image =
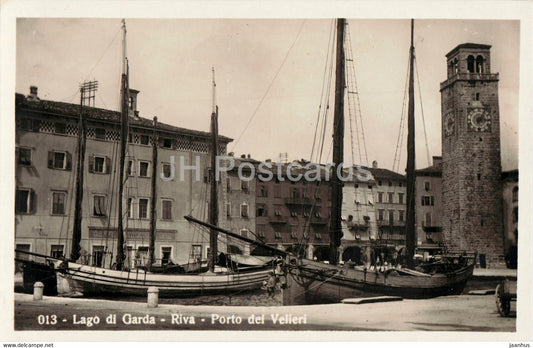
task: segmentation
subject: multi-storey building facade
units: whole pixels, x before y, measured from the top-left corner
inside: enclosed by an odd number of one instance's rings
[[[438,156],[433,156],[433,164],[426,168],[415,170],[415,194],[417,245],[418,253],[429,255],[442,248],[443,237],[442,234],[442,180],[442,157]]]
[[[359,264],[364,259],[369,259],[372,244],[377,240],[390,246],[402,247],[405,243],[406,177],[392,171],[378,167],[377,162],[374,161],[372,168],[366,168],[371,174],[366,181],[367,175],[353,176],[354,180],[349,182],[345,182],[343,190],[343,205],[342,209],[344,234],[341,244],[341,256],[343,261],[350,260]]]
[[[257,166],[259,162],[243,155],[243,158],[234,158],[234,168],[227,172],[223,182],[225,195],[224,200],[225,204],[224,208],[225,222],[224,227],[234,233],[240,234],[241,236],[256,240],[258,237],[256,233],[256,213],[255,209],[256,205],[256,189],[257,181],[249,167],[243,166],[241,172],[243,178],[239,177],[239,172],[238,168],[244,163],[248,163],[252,166]],[[241,241],[231,239],[228,243],[228,253],[236,253],[249,255],[252,251],[250,245]],[[229,163],[225,165],[229,166]]]
[[[466,43],[457,46],[447,54],[447,80],[441,83],[442,114],[443,198],[443,218],[442,225],[445,238],[456,249],[477,251],[481,267],[496,267],[504,265],[504,250],[502,216],[502,196],[500,142],[500,120],[498,98],[498,74],[490,72],[490,45]]]
[[[125,250],[128,264],[133,265],[134,259],[147,260],[149,239],[152,167],[157,164],[156,193],[156,222],[155,257],[160,263],[183,263],[207,257],[208,235],[182,218],[189,214],[206,220],[207,182],[201,178],[208,165],[208,150],[210,134],[160,123],[157,127],[158,147],[158,159],[156,164],[152,160],[153,121],[138,116],[136,93],[131,93],[132,97],[126,169],[128,175],[124,189]],[[80,105],[38,99],[36,86],[29,96],[16,95],[16,146],[17,150],[15,216],[15,240],[17,249],[53,256],[70,256],[73,226],[78,136]],[[91,107],[82,107],[87,123],[87,131],[82,208],[82,251],[90,260],[91,264],[109,266],[115,261],[118,218],[117,210],[118,202],[120,114],[114,111]],[[225,153],[227,144],[231,139],[220,136],[220,152]],[[224,201],[220,200],[219,211],[224,211]],[[221,223],[226,223],[222,214]]]
[[[258,179],[256,183],[256,225],[255,234],[267,244],[286,250],[302,253],[308,257],[323,260],[328,259],[329,233],[329,213],[331,202],[329,182],[321,181],[307,181],[303,176],[299,181],[290,180],[287,176],[287,164],[282,164],[281,169],[281,175],[277,176],[277,169],[272,180],[263,181]],[[303,173],[293,169],[292,176],[294,178]],[[276,164],[267,160],[264,164],[271,165],[275,168]]]

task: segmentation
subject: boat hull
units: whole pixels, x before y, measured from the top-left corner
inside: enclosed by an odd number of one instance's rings
[[[297,266],[291,266],[287,274],[287,285],[283,292],[283,305],[295,305],[339,302],[343,299],[354,297],[369,297],[382,295],[399,296],[406,298],[429,298],[446,295],[460,294],[473,272],[474,265],[472,264],[461,267],[452,272],[446,273],[429,274],[391,269],[384,272],[365,270],[361,268],[349,269],[309,262],[304,262]]]
[[[32,261],[20,261],[22,264],[23,286],[23,291],[26,293],[33,293],[33,287],[36,282],[40,282],[44,284],[43,294],[49,296],[55,296],[58,294],[56,272],[52,263],[43,263]]]
[[[71,292],[80,292],[85,296],[113,295],[132,296],[146,296],[149,286],[158,288],[160,297],[191,297],[208,294],[230,293],[256,289],[260,288],[268,276],[270,268],[266,268],[257,270],[229,273],[178,274],[159,274],[146,272],[142,270],[126,271],[111,270],[98,267],[83,265],[69,262],[67,267],[58,270],[58,277],[67,281]]]

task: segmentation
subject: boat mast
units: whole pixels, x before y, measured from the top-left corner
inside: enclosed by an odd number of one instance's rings
[[[210,177],[210,184],[211,182],[210,190],[209,213],[209,223],[213,226],[218,226],[218,196],[216,176],[216,157],[218,153],[218,106],[216,105],[215,94],[216,89],[215,76],[215,71],[212,67],[213,98],[213,103],[211,119],[211,132],[212,136],[211,147],[211,156],[210,160],[211,164]],[[218,247],[217,245],[218,231],[211,227],[210,232],[210,249],[208,262],[210,271],[213,272],[217,261]]]
[[[125,259],[123,243],[124,245],[123,206],[123,198],[125,178],[125,161],[128,133],[128,123],[129,93],[128,76],[129,72],[128,63],[126,55],[126,26],[124,18],[122,21],[123,37],[123,57],[121,83],[121,127],[120,150],[119,185],[118,214],[117,254],[116,259],[117,269],[122,271]]]
[[[155,245],[156,223],[156,205],[157,201],[156,192],[156,180],[157,170],[158,152],[157,148],[158,144],[157,127],[158,118],[156,117],[153,118],[152,157],[152,168],[151,189],[150,224],[149,256],[149,263],[148,268],[150,272],[155,259]]]
[[[84,167],[86,143],[86,124],[83,107],[85,89],[87,85],[83,84],[80,87],[80,111],[78,129],[78,146],[77,159],[76,178],[75,199],[74,222],[70,260],[74,262],[80,257],[80,249],[81,251],[80,242],[81,242],[82,208],[84,175]]]
[[[407,267],[412,267],[413,263],[415,244],[415,197],[414,193],[415,187],[415,138],[414,93],[414,66],[415,52],[413,36],[414,38],[414,21],[412,18],[411,23],[411,36],[409,76],[409,88],[408,93],[409,97],[408,108],[408,135],[407,146],[408,150],[407,165],[407,178],[406,197],[407,201],[406,214],[406,258],[405,262]]]
[[[344,42],[345,19],[337,19],[336,64],[335,100],[333,133],[333,162],[331,180],[331,196],[330,237],[330,251],[329,260],[330,264],[337,264],[339,260],[338,249],[342,236],[341,214],[342,202],[343,197],[342,192],[343,184],[338,175],[339,171],[338,166],[342,170],[343,157],[344,131],[344,102],[345,80],[345,65]]]

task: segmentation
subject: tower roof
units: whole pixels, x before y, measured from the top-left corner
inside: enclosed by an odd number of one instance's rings
[[[490,49],[491,47],[491,45],[480,44],[472,43],[464,43],[457,46],[448,53],[446,55],[447,59],[448,58],[460,49],[466,48],[469,49]]]

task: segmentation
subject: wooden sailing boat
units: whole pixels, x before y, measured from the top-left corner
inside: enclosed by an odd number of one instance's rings
[[[119,295],[134,295],[145,296],[149,287],[158,287],[159,295],[167,297],[192,296],[214,293],[228,293],[260,288],[271,270],[270,264],[266,263],[253,267],[235,270],[215,268],[217,253],[217,226],[218,218],[217,205],[218,201],[216,180],[212,169],[210,207],[210,222],[212,226],[210,234],[210,268],[208,272],[196,274],[173,274],[152,272],[156,224],[155,209],[151,211],[149,262],[147,269],[136,268],[130,269],[124,266],[125,257],[123,246],[124,242],[122,214],[123,189],[128,127],[128,68],[125,56],[125,23],[123,22],[124,39],[123,44],[124,58],[122,75],[121,94],[122,99],[121,108],[121,132],[119,196],[118,212],[119,216],[116,266],[111,269],[83,264],[69,261],[56,261],[56,267],[57,275],[59,280],[68,282],[69,291],[76,291],[88,295],[114,294]],[[218,107],[215,107],[211,116],[211,131],[212,135],[211,152],[211,162],[214,167],[218,146]],[[152,176],[152,208],[155,207],[155,164],[157,160],[157,119],[154,118],[153,160],[154,164]],[[79,250],[79,246],[73,246],[73,250]],[[77,256],[70,259],[76,260]]]
[[[473,273],[475,257],[463,255],[457,258],[446,259],[435,265],[432,273],[421,272],[412,268],[415,245],[414,186],[415,155],[414,150],[414,83],[413,66],[414,58],[413,29],[414,25],[412,20],[411,31],[408,126],[407,199],[406,248],[407,252],[405,268],[369,269],[363,266],[347,267],[337,265],[339,260],[338,249],[341,237],[341,226],[342,184],[336,175],[332,174],[332,196],[330,228],[330,263],[326,264],[315,261],[290,257],[286,266],[286,275],[287,285],[283,292],[283,305],[338,302],[344,298],[383,295],[396,295],[408,298],[422,298],[461,293],[468,279]],[[337,19],[335,111],[333,129],[333,173],[337,173],[337,168],[343,161],[343,153],[345,74],[344,43],[345,19]]]

